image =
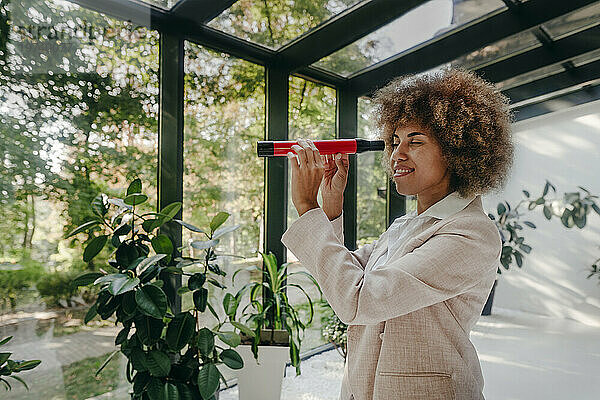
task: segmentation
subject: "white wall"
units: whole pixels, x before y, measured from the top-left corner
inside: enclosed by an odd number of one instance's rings
[[[591,265],[600,255],[600,217],[593,210],[588,216],[588,223],[583,230],[576,228],[567,229],[555,218],[546,221],[539,206],[524,218],[535,223],[538,229],[524,228],[526,240],[533,248],[531,254],[526,257],[522,270],[513,265],[508,271],[503,268],[497,286],[493,306],[576,320],[591,325],[600,326],[600,281],[597,277],[587,278]],[[578,190],[577,185],[583,186],[596,195],[600,195],[600,101],[515,123],[513,130],[516,144],[515,162],[510,180],[500,195],[482,196],[486,212],[495,209],[498,202],[506,199],[513,207],[523,198],[522,189],[528,190],[532,197],[541,195],[546,178],[555,185],[558,193]]]

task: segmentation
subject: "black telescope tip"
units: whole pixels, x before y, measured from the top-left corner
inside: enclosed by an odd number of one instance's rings
[[[258,141],[257,144],[257,153],[259,157],[263,157],[272,156],[274,155],[274,143],[271,141]]]
[[[357,145],[357,153],[361,153],[367,151],[383,151],[385,148],[385,144],[383,140],[367,140],[358,138],[356,139]]]

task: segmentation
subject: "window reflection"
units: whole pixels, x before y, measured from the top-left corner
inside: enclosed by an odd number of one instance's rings
[[[158,32],[115,20],[65,1],[2,1],[0,13],[8,28],[0,31],[0,233],[0,337],[15,336],[3,351],[11,351],[13,359],[42,359],[41,365],[20,375],[29,385],[30,392],[17,383],[9,393],[2,390],[2,399],[83,399],[109,392],[125,394],[130,386],[125,379],[125,359],[120,356],[114,359],[99,377],[94,376],[95,371],[115,348],[114,339],[119,329],[113,323],[96,318],[84,326],[83,317],[94,300],[98,289],[69,290],[70,280],[81,273],[106,268],[113,249],[109,245],[90,263],[81,261],[86,234],[64,239],[66,233],[92,218],[90,203],[97,194],[122,195],[130,181],[139,176],[151,208],[156,202],[158,59]]]

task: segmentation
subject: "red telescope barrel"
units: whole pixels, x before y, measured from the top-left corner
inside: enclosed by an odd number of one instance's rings
[[[384,151],[385,145],[383,140],[368,140],[357,138],[355,139],[316,140],[312,141],[321,155],[341,153],[352,154],[368,151]],[[259,141],[257,144],[257,152],[259,157],[286,156],[288,152],[295,153],[291,148],[293,144],[298,144],[297,141]]]

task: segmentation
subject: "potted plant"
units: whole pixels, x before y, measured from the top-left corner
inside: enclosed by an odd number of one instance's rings
[[[21,383],[28,391],[29,388],[25,381],[16,374],[26,370],[30,370],[38,366],[41,362],[41,360],[12,360],[8,358],[13,354],[9,352],[0,352],[0,381],[7,391],[13,389],[6,377]],[[2,346],[10,341],[14,336],[10,336],[0,340],[0,346]]]
[[[225,288],[213,277],[226,274],[218,267],[215,249],[220,237],[238,227],[221,227],[230,214],[220,212],[212,219],[208,233],[201,229],[174,218],[181,208],[181,203],[171,203],[159,212],[140,213],[137,207],[148,199],[142,192],[141,180],[135,179],[129,186],[123,199],[99,195],[92,204],[96,218],[75,229],[69,236],[87,231],[92,237],[83,251],[83,261],[90,261],[107,245],[113,246],[113,258],[100,272],[90,272],[79,276],[73,281],[74,286],[100,285],[99,295],[85,317],[85,324],[97,315],[104,319],[113,319],[122,327],[114,341],[120,348],[111,355],[98,371],[102,369],[119,350],[127,357],[127,379],[132,385],[132,399],[215,399],[218,395],[219,381],[224,379],[217,366],[224,365],[233,369],[242,369],[243,362],[239,354],[233,349],[239,343],[229,338],[238,334],[234,331],[223,330],[222,322],[212,328],[198,326],[199,314],[209,311],[219,320],[218,314],[208,298],[208,285]],[[208,241],[194,241],[191,246],[204,250],[204,259],[178,257],[171,238],[159,230],[164,224],[175,222],[195,232],[205,233]],[[176,312],[163,289],[165,283],[173,274],[181,274],[189,277],[186,287],[179,290],[177,296],[191,290],[193,297],[193,309]],[[203,266],[200,272],[188,272],[187,267],[198,264]],[[215,342],[216,336],[229,347],[225,348]]]
[[[587,215],[593,210],[600,215],[600,209],[594,200],[599,197],[593,195],[583,187],[577,186],[584,192],[568,192],[563,194],[562,198],[546,199],[550,189],[556,194],[556,187],[547,180],[541,195],[535,199],[530,197],[530,193],[526,190],[522,191],[525,197],[513,209],[507,201],[497,204],[497,215],[488,214],[489,218],[495,221],[501,237],[503,245],[500,262],[507,271],[516,261],[517,267],[521,268],[525,254],[530,254],[532,247],[524,243],[524,237],[519,235],[519,231],[524,229],[519,220],[524,214],[519,212],[519,208],[523,205],[527,205],[527,211],[531,211],[541,205],[545,219],[549,220],[553,217],[559,217],[563,226],[569,228],[576,226],[581,229],[586,226]],[[490,315],[497,281],[496,278],[481,315]],[[523,224],[535,230],[536,225],[529,221],[523,221]],[[499,276],[502,272],[499,267],[497,272]]]
[[[279,266],[274,253],[266,254],[259,252],[263,260],[262,281],[248,283],[239,290],[236,295],[231,297],[231,301],[237,308],[246,292],[249,293],[249,302],[242,311],[242,318],[255,334],[251,336],[241,334],[242,345],[238,349],[245,363],[245,368],[239,373],[238,382],[240,400],[260,399],[265,400],[280,399],[282,381],[288,357],[296,370],[296,374],[300,375],[300,359],[299,354],[305,327],[312,322],[314,314],[313,301],[305,290],[299,284],[289,282],[289,278],[296,275],[302,275],[308,278],[316,287],[321,295],[321,291],[317,283],[311,275],[303,271],[287,272],[288,262]],[[290,287],[300,291],[309,303],[307,321],[303,321],[298,311],[289,302],[287,291]],[[232,283],[239,271],[261,271],[256,265],[236,270],[232,278]]]
[[[347,354],[347,325],[340,320],[331,307],[324,299],[321,304],[327,311],[322,314],[321,321],[322,321],[321,334],[324,339],[333,344],[337,352],[346,360]]]

